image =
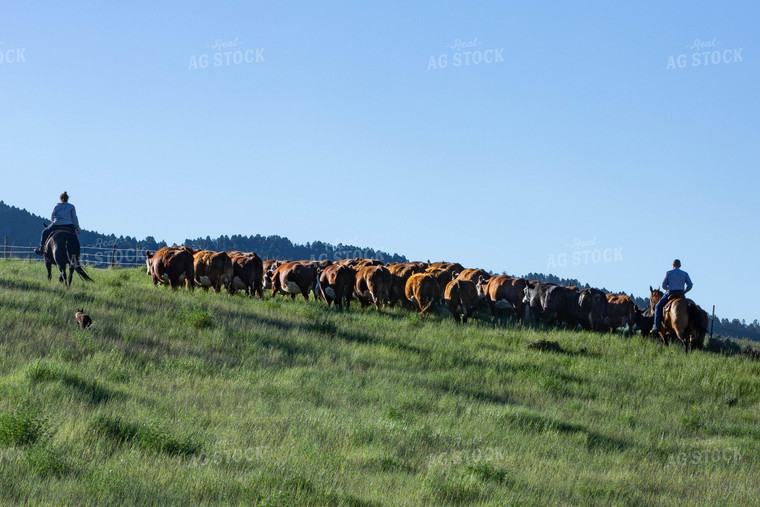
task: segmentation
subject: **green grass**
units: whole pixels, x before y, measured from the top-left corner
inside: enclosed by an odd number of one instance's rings
[[[743,355],[724,356],[706,351],[685,355],[679,346],[667,348],[640,337],[492,325],[480,318],[459,327],[443,312],[422,318],[402,309],[337,311],[315,301],[264,299],[154,287],[143,269],[88,270],[97,283],[86,284],[77,278],[68,292],[57,281],[47,282],[41,263],[0,260],[0,488],[2,503],[81,504],[409,505],[414,504],[659,504],[752,505],[760,495],[760,362]],[[86,331],[75,326],[74,311],[83,306],[94,322]]]

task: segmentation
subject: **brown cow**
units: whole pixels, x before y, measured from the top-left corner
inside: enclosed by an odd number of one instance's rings
[[[444,293],[444,301],[447,307],[454,317],[455,321],[459,323],[461,314],[461,322],[465,323],[475,310],[479,302],[479,290],[475,283],[469,280],[456,279],[450,282],[446,285]]]
[[[429,273],[419,273],[411,276],[407,281],[405,287],[405,294],[407,299],[413,303],[417,304],[422,315],[425,315],[441,297],[441,287],[436,277]]]
[[[443,261],[431,263],[428,261],[426,270],[429,271],[437,269],[443,269],[449,271],[453,273],[455,272],[460,273],[466,269],[461,265],[462,264]]]
[[[406,281],[414,274],[424,272],[424,264],[415,262],[409,263],[392,264],[387,267],[391,275],[391,305],[398,301],[405,305],[411,303],[406,299],[405,290]]]
[[[148,270],[148,274],[151,275],[154,286],[160,283],[167,284],[173,289],[175,289],[184,282],[189,290],[192,290],[194,286],[194,275],[193,256],[187,248],[174,246],[176,247],[164,247],[152,254],[146,249],[146,262]]]
[[[353,258],[348,258],[335,261],[336,264],[342,265],[354,268],[357,272],[360,268],[373,265],[383,265],[382,261],[374,259],[366,259],[359,257]]]
[[[233,269],[233,278],[230,287],[230,294],[234,294],[237,289],[243,290],[250,296],[258,295],[259,297],[263,297],[263,262],[254,251],[251,255],[239,255],[231,257]]]
[[[308,302],[308,293],[316,288],[318,283],[317,268],[313,266],[296,262],[289,262],[279,266],[272,275],[272,298],[279,292],[283,294],[290,294],[293,300],[299,292]]]
[[[508,275],[499,275],[490,278],[485,286],[484,291],[485,295],[492,317],[496,317],[500,318],[507,309],[514,309],[517,318],[523,318],[525,307],[524,299],[525,295],[525,288],[528,284],[528,281],[522,278],[512,277]]]
[[[229,285],[233,278],[233,269],[232,262],[229,256],[226,252],[217,252],[206,250],[201,250],[193,255],[194,261],[194,280],[196,284],[206,290],[210,287],[218,293],[222,285],[229,290]]]
[[[356,271],[355,294],[360,303],[363,308],[373,303],[378,310],[380,303],[390,303],[391,279],[390,271],[383,266],[366,266]]]
[[[467,280],[476,283],[481,279],[486,283],[492,276],[486,271],[482,269],[474,269],[468,268],[457,274],[455,274],[454,279],[457,280]]]
[[[631,334],[636,323],[636,306],[629,296],[626,295],[606,293],[606,298],[608,302],[608,312],[610,328],[613,330],[620,328],[629,327]]]
[[[271,280],[271,276],[276,269],[281,265],[289,261],[273,260],[267,260],[262,262],[262,268],[263,272],[262,277],[262,286],[264,290],[269,290],[272,286]]]
[[[318,289],[319,281],[319,272],[323,269],[333,264],[333,261],[329,260],[323,260],[319,261],[315,260],[301,260],[297,261],[293,261],[314,268],[316,273],[317,279],[317,283],[314,287],[312,291],[316,300],[322,299],[322,292]]]
[[[356,280],[356,272],[353,268],[336,264],[333,264],[319,271],[319,289],[321,293],[321,297],[327,302],[328,306],[334,301],[338,307],[342,309],[343,302],[345,299],[346,308],[350,308],[350,303]]]
[[[426,270],[426,274],[429,274],[436,278],[438,283],[441,288],[445,287],[449,282],[453,280],[454,271],[450,269],[436,268],[429,268]]]

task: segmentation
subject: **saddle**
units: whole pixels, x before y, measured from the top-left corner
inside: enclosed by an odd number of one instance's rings
[[[674,293],[669,295],[664,308],[663,309],[663,314],[665,314],[670,308],[674,301],[682,299],[685,299],[685,294],[681,293]]]
[[[50,225],[51,230],[51,234],[57,231],[65,231],[76,234],[75,227],[72,225],[65,224],[67,225]]]

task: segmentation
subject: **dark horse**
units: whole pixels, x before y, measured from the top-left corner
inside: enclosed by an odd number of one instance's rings
[[[74,231],[67,228],[62,228],[52,231],[46,241],[43,248],[43,256],[47,272],[48,281],[52,278],[51,267],[54,263],[60,272],[59,281],[64,283],[67,289],[70,285],[75,270],[84,280],[92,282],[93,281],[87,274],[81,266],[79,261],[80,251],[80,244]],[[66,276],[66,265],[70,265],[69,269],[68,280]],[[45,227],[49,226],[43,223]]]
[[[660,333],[660,339],[664,345],[668,345],[670,336],[676,336],[684,345],[684,349],[687,354],[693,348],[703,349],[707,325],[707,314],[697,304],[681,295],[677,295],[670,300],[663,311],[662,329]],[[663,296],[663,292],[650,286],[650,308],[653,313],[656,305]]]

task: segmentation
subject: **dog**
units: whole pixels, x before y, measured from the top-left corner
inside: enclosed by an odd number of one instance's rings
[[[75,314],[75,318],[78,325],[82,328],[89,328],[92,324],[92,320],[90,316],[85,313],[83,308],[77,310]]]

